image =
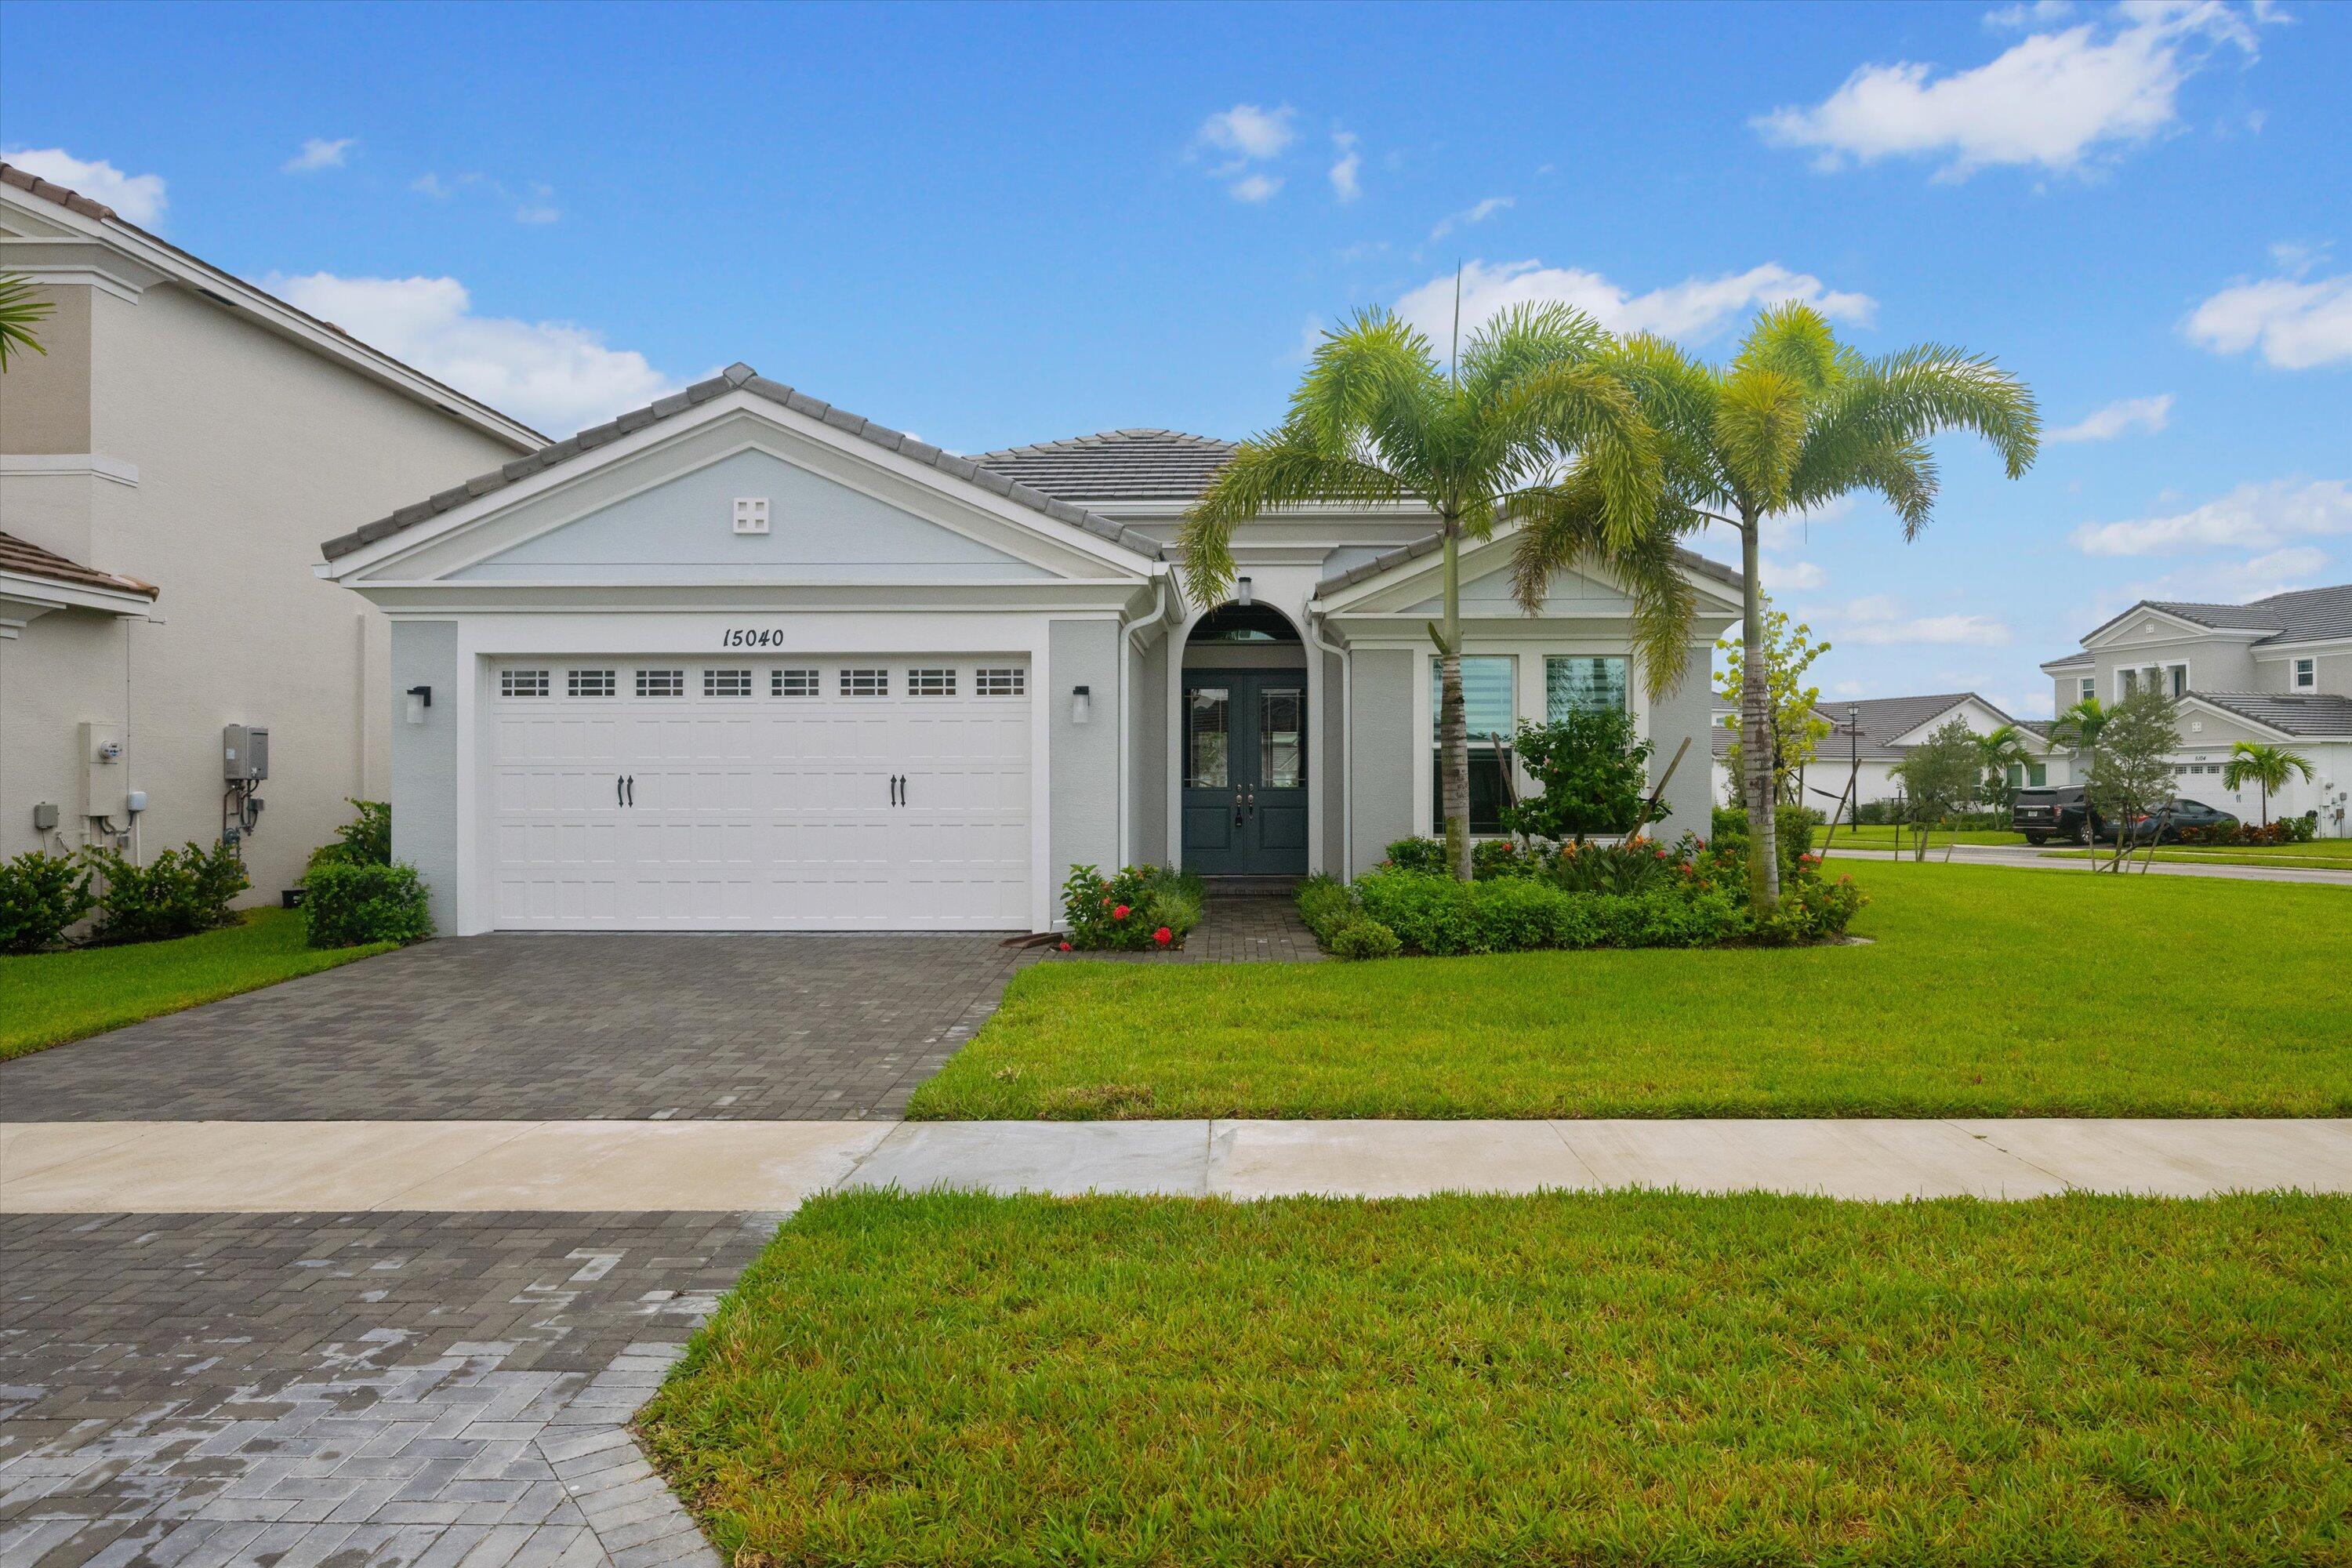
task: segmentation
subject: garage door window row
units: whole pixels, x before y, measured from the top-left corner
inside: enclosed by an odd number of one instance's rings
[[[709,699],[750,699],[757,693],[756,670],[747,667],[707,667],[701,670],[701,695]],[[955,666],[915,667],[905,671],[904,694],[910,698],[952,698],[961,694],[960,669]],[[684,699],[688,689],[687,669],[672,667],[639,667],[633,670],[633,690],[637,699]],[[971,694],[981,698],[1015,698],[1026,695],[1024,666],[972,668]],[[565,670],[564,693],[573,699],[609,699],[620,694],[619,671],[612,668],[575,668]],[[837,670],[837,691],[843,698],[878,698],[891,695],[891,671],[887,668],[844,667]],[[768,693],[775,698],[815,698],[823,693],[822,671],[813,668],[776,668],[769,670]],[[499,671],[499,695],[503,698],[547,698],[554,688],[551,669],[509,668]]]

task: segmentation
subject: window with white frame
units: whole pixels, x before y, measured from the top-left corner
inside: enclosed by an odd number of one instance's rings
[[[1025,689],[1025,672],[1021,667],[1001,668],[982,667],[975,670],[975,693],[982,697],[1008,697],[1024,695]]]
[[[2315,689],[2315,658],[2296,658],[2293,662],[2293,689],[2299,691],[2308,691]]]
[[[550,693],[550,672],[542,668],[521,669],[510,668],[500,671],[500,696],[508,698],[524,698],[545,697]]]
[[[707,668],[703,673],[703,695],[707,698],[747,698],[752,695],[752,671],[749,668]]]
[[[957,693],[956,670],[952,668],[918,668],[908,670],[907,690],[909,697],[951,697]]]
[[[884,668],[843,668],[839,673],[839,694],[844,697],[883,697],[888,695],[888,671]]]
[[[2161,691],[2176,699],[2186,695],[2189,686],[2189,667],[2185,663],[2123,668],[2117,671],[2117,695],[2119,699],[2128,698],[2142,691]]]
[[[2095,677],[2084,677],[2080,679],[2078,693],[2079,700],[2087,700],[2095,699]]]
[[[567,693],[570,698],[607,698],[614,696],[617,690],[616,670],[607,668],[572,668],[567,673]]]
[[[635,691],[637,698],[682,698],[686,691],[685,671],[680,668],[639,668],[635,672]]]
[[[803,698],[818,696],[819,692],[819,671],[814,668],[777,668],[772,672],[771,689],[772,696]]]
[[[1469,735],[1469,827],[1474,835],[1497,835],[1504,831],[1500,814],[1508,800],[1505,771],[1509,764],[1511,740],[1516,729],[1516,658],[1511,656],[1465,656],[1461,660],[1465,715]],[[1442,748],[1443,663],[1431,659],[1432,832],[1444,833],[1444,766]]]
[[[1558,723],[1574,711],[1605,710],[1623,711],[1628,710],[1628,659],[1622,656],[1580,656],[1546,658],[1546,721]]]

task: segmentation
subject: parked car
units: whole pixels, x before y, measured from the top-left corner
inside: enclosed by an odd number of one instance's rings
[[[2094,841],[2093,824],[2104,830],[2104,822],[2097,822],[2097,814],[2089,807],[2084,785],[2024,787],[2015,791],[2011,811],[2012,829],[2024,835],[2029,844],[2039,846],[2054,837],[2084,844]]]
[[[2185,829],[2195,829],[2201,834],[2215,829],[2234,829],[2240,822],[2233,815],[2197,801],[2177,798],[2169,807],[2137,816],[2128,826],[2129,841],[2136,843],[2179,843]],[[2112,841],[2117,835],[2102,827],[2100,836]]]

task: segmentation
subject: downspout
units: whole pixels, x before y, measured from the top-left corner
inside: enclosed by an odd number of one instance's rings
[[[1338,658],[1340,665],[1340,769],[1342,818],[1341,881],[1352,881],[1353,835],[1352,830],[1353,765],[1351,751],[1351,657],[1349,649],[1325,642],[1320,632],[1323,617],[1313,613],[1311,600],[1305,627],[1307,637],[1319,651]]]
[[[1131,656],[1139,650],[1133,643],[1134,633],[1142,626],[1158,621],[1164,616],[1166,605],[1167,567],[1164,562],[1154,563],[1154,602],[1149,613],[1130,620],[1122,616],[1119,623],[1118,690],[1121,727],[1118,776],[1117,839],[1122,864],[1129,863],[1130,846],[1126,837],[1130,812],[1132,752],[1137,737],[1131,708],[1131,683],[1129,673]]]

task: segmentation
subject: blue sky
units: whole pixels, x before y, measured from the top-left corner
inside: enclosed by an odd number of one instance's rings
[[[1968,441],[1943,443],[1945,495],[1930,531],[1906,546],[1878,504],[1863,501],[1772,541],[1767,583],[1836,646],[1816,668],[1832,697],[1974,688],[2028,715],[2049,706],[2038,664],[2137,595],[2228,599],[2352,577],[2352,5],[2284,4],[1392,8],[167,6],[0,5],[0,148],[554,434],[593,421],[734,360],[961,451],[1136,425],[1241,436],[1277,419],[1315,331],[1367,304],[1427,316],[1464,264],[1472,311],[1517,297],[1559,298],[1723,355],[1757,303],[1794,294],[1820,302],[1866,353],[1935,338],[1993,353],[2032,384],[2060,440],[2015,484]]]

